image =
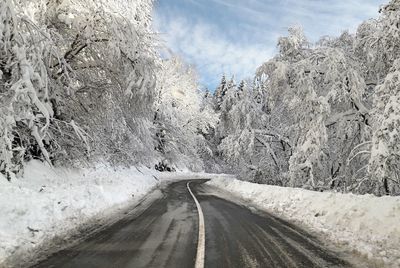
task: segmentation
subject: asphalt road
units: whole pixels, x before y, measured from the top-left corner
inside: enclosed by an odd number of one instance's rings
[[[122,220],[71,248],[59,252],[33,267],[39,268],[60,267],[82,268],[89,267],[97,268],[126,267],[134,268],[147,267],[195,267],[196,255],[198,260],[199,215],[195,202],[187,187],[188,181],[179,181],[171,184],[163,190],[161,197],[155,200],[145,209],[139,213],[134,213]],[[190,181],[190,189],[199,202],[204,216],[205,247],[203,263],[205,267],[323,267],[350,267],[349,263],[341,258],[334,252],[324,247],[322,243],[315,237],[296,226],[266,213],[251,209],[232,201],[234,197],[218,194],[217,190],[204,184],[203,180]]]

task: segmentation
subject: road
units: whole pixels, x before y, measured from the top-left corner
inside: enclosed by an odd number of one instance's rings
[[[58,252],[35,266],[36,268],[63,267],[95,268],[128,267],[136,268],[145,267],[196,267],[232,267],[350,267],[349,263],[341,258],[338,254],[324,247],[322,242],[299,227],[266,213],[249,208],[235,201],[234,197],[221,194],[215,189],[205,184],[205,180],[190,181],[188,189],[188,181],[174,182],[162,190],[162,195],[139,213],[133,213],[129,216],[71,248]],[[199,211],[194,199],[197,199],[204,218],[204,229],[199,227]],[[203,229],[205,236],[205,242],[199,239],[199,232]]]

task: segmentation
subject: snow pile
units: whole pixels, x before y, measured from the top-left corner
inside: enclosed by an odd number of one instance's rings
[[[114,169],[104,165],[99,165],[95,168],[87,169],[54,169],[38,161],[33,161],[27,164],[23,178],[9,182],[0,173],[0,266],[9,257],[19,259],[21,254],[26,255],[35,254],[38,248],[58,236],[62,237],[67,236],[76,229],[79,225],[84,224],[95,218],[100,219],[108,217],[118,210],[126,207],[133,202],[137,202],[147,193],[159,184],[159,173],[145,168]],[[170,175],[163,175],[164,179]]]
[[[266,185],[262,185],[226,178],[215,178],[209,184],[230,192],[265,210],[288,219],[299,222],[309,228],[326,236],[332,241],[355,250],[371,259],[381,261],[387,266],[400,267],[400,197],[378,197],[371,195],[362,195],[344,194],[329,192],[318,192],[295,188],[289,188]]]

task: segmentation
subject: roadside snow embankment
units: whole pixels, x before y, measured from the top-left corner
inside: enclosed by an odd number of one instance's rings
[[[160,173],[144,168],[116,169],[106,166],[99,166],[95,168],[81,169],[54,169],[38,161],[32,161],[26,166],[24,177],[8,182],[0,173],[0,267],[8,265],[3,261],[19,261],[23,258],[29,260],[29,256],[37,253],[43,245],[58,237],[62,238],[69,235],[73,235],[77,228],[81,225],[94,220],[100,221],[111,216],[117,211],[137,202],[154,188],[160,182],[153,175],[158,177]]]
[[[362,195],[344,194],[329,192],[317,192],[296,188],[290,188],[250,183],[233,179],[218,178],[211,180],[208,184],[218,187],[246,200],[262,209],[287,219],[302,223],[305,227],[327,236],[330,240],[342,245],[347,245],[349,249],[354,249],[369,258],[381,261],[389,266],[400,267],[400,197],[378,197],[371,195]]]

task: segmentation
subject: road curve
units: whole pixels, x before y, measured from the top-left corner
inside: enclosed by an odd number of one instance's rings
[[[37,268],[51,267],[64,268],[70,267],[93,268],[127,267],[131,268],[152,267],[195,267],[196,259],[198,255],[199,220],[198,211],[196,204],[189,190],[188,185],[201,206],[204,218],[205,236],[205,254],[203,260],[205,267],[350,267],[349,263],[342,259],[335,253],[325,248],[319,240],[298,227],[269,214],[245,207],[220,196],[216,190],[204,184],[204,180],[174,182],[162,190],[162,197],[154,201],[149,207],[139,214],[135,213],[87,239],[74,247],[58,252],[47,259],[33,266]]]

